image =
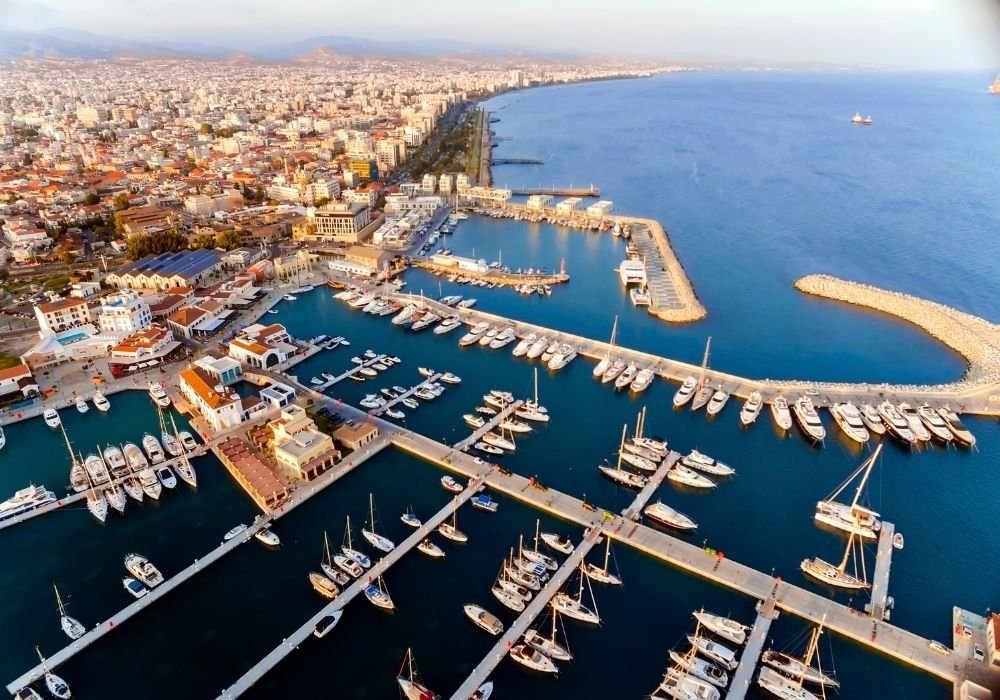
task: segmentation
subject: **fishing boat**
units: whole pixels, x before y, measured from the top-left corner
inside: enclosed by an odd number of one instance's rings
[[[746,640],[749,627],[729,618],[705,612],[703,609],[692,613],[696,620],[705,628],[711,632],[724,638],[738,645],[742,645]]]
[[[735,652],[722,644],[696,634],[697,635],[687,635],[688,642],[695,648],[698,653],[723,667],[731,671],[736,669],[738,663]]]
[[[160,572],[147,558],[135,553],[129,553],[124,560],[124,564],[127,571],[138,580],[150,588],[154,588],[165,580]]]
[[[122,578],[122,583],[125,590],[136,599],[142,598],[149,590],[139,581],[131,577],[127,576]]]
[[[681,461],[684,465],[696,470],[709,474],[720,476],[731,476],[735,474],[735,469],[724,463],[693,449],[689,454],[682,457]]]
[[[165,408],[169,406],[171,402],[169,397],[160,382],[151,382],[149,385],[148,392],[151,398],[156,405],[162,408]]]
[[[367,569],[371,567],[371,561],[368,556],[357,550],[353,546],[351,531],[350,515],[346,519],[344,542],[341,547],[341,551],[345,557],[359,566]]]
[[[836,402],[828,409],[838,426],[847,437],[861,445],[870,440],[870,434],[858,408],[852,402]]]
[[[792,426],[792,418],[786,398],[783,396],[776,396],[771,403],[771,413],[775,424],[781,431],[788,431]]]
[[[142,440],[142,446],[149,458],[150,463],[155,465],[165,460],[165,455],[159,441],[153,435],[146,433]]]
[[[910,427],[909,423],[892,403],[888,401],[884,401],[878,405],[877,410],[886,427],[888,433],[902,442],[911,446],[917,443],[917,439]]]
[[[62,424],[58,413],[56,409],[49,407],[44,410],[43,415],[44,422],[52,429],[59,428]]]
[[[693,396],[698,383],[697,379],[693,376],[688,376],[678,389],[673,398],[673,407],[680,408],[689,402]]]
[[[872,126],[873,121],[871,116],[866,117],[862,117],[859,112],[856,112],[854,116],[852,117],[851,122],[856,125],[867,126]]]
[[[925,403],[917,409],[917,413],[920,419],[935,439],[943,443],[947,444],[953,441],[954,436],[947,424],[938,412]]]
[[[379,574],[375,583],[367,586],[364,590],[365,597],[374,605],[379,608],[387,610],[394,610],[395,606],[387,591],[381,574]]]
[[[415,664],[411,650],[407,649],[403,664],[397,676],[397,682],[406,700],[440,700],[440,696],[427,688],[419,682]]]
[[[97,409],[102,412],[106,412],[110,410],[111,406],[109,401],[99,389],[93,394],[92,401]]]
[[[57,500],[55,494],[41,486],[29,485],[28,487],[16,491],[12,497],[0,503],[0,521],[11,519]]]
[[[443,522],[438,526],[437,531],[445,538],[455,542],[464,543],[468,541],[468,536],[457,528],[457,508],[452,513],[452,517],[451,522]]]
[[[553,598],[551,604],[553,609],[566,616],[584,622],[595,624],[600,624],[600,618],[596,606],[592,590],[589,585],[589,579],[585,570],[581,565],[579,572],[580,576],[580,582],[577,597],[571,596],[564,591],[558,592]],[[582,603],[585,583],[590,593],[591,603],[589,607]]]
[[[729,674],[710,661],[697,657],[696,650],[693,646],[689,651],[683,654],[673,650],[669,652],[670,659],[675,663],[676,667],[696,678],[706,681],[720,688],[725,688],[729,682]]]
[[[318,572],[309,572],[308,579],[314,590],[324,598],[328,599],[332,599],[339,595],[340,590],[336,583],[323,574]]]
[[[557,640],[558,620],[558,611],[553,607],[551,616],[552,620],[551,632],[547,636],[537,629],[529,629],[524,636],[524,642],[554,661],[571,661],[573,657],[567,645],[562,644]]]
[[[368,523],[370,527],[362,529],[362,535],[368,541],[370,545],[379,550],[386,553],[390,552],[395,548],[395,544],[391,540],[384,536],[377,533],[376,528],[376,518],[374,508],[373,494],[370,493],[370,515]]]
[[[449,475],[446,475],[441,477],[440,481],[444,489],[453,493],[459,493],[464,490],[464,486]]]
[[[878,513],[858,503],[881,451],[882,447],[881,442],[871,456],[867,459],[843,482],[827,497],[817,502],[814,519],[818,522],[866,539],[875,539],[881,527]],[[846,504],[836,501],[837,497],[858,477],[860,477],[854,496],[850,504]]]
[[[976,438],[971,432],[962,422],[957,412],[953,411],[947,407],[938,409],[938,413],[948,426],[955,439],[955,441],[964,446],[971,447],[976,444]]]
[[[837,566],[820,558],[806,559],[801,562],[800,568],[805,575],[823,584],[848,590],[861,590],[869,588],[867,581],[857,575],[857,559],[863,559],[864,555],[860,540],[853,530],[849,534],[843,558]],[[855,573],[848,573],[846,569],[848,562],[853,559]],[[855,552],[855,542],[858,538],[857,548]]]
[[[463,608],[466,615],[474,624],[493,636],[496,636],[503,632],[504,627],[502,622],[498,618],[481,607],[473,604],[466,604]]]
[[[907,403],[901,403],[898,408],[900,413],[906,421],[911,430],[918,442],[924,443],[932,440],[932,435],[920,417],[916,409],[914,409]]]
[[[527,643],[521,642],[513,646],[510,650],[509,654],[512,659],[518,663],[530,669],[545,673],[558,674],[558,669],[553,661],[535,648]]]
[[[574,545],[568,537],[555,533],[543,532],[540,539],[549,547],[563,554],[568,555],[572,553],[574,549]]]
[[[758,391],[752,391],[747,400],[743,405],[740,412],[740,423],[745,427],[755,423],[763,405],[762,394]]]
[[[77,620],[66,613],[65,607],[60,595],[57,587],[53,584],[58,609],[60,616],[60,622],[63,632],[72,640],[76,640],[83,636],[86,632],[86,628]]]
[[[810,398],[806,396],[802,396],[795,401],[793,405],[793,413],[801,429],[806,436],[817,442],[822,442],[825,438],[826,432],[819,416],[814,407]]]
[[[709,401],[706,408],[706,412],[708,416],[714,416],[719,414],[723,409],[727,403],[730,395],[720,385],[715,391]]]
[[[89,411],[89,407],[86,401],[83,397],[78,397],[76,400],[75,405],[79,413],[84,414]]]
[[[584,562],[584,568],[590,580],[609,585],[622,585],[622,580],[619,575],[610,571],[611,543],[611,539],[605,536],[606,548],[603,568],[590,562]]]
[[[53,673],[47,666],[45,658],[42,655],[38,647],[36,647],[36,651],[39,657],[42,668],[44,681],[47,689],[51,695],[59,700],[70,700],[71,696],[71,692],[67,683],[61,678]]]
[[[689,487],[709,489],[716,488],[717,484],[703,475],[683,465],[677,464],[667,472],[667,478],[675,482]]]
[[[176,487],[177,481],[173,470],[168,465],[161,465],[154,468],[157,477],[164,487],[168,489],[172,489]]]
[[[263,544],[268,547],[275,548],[280,547],[280,538],[271,528],[270,523],[258,529],[254,534],[254,538]]]
[[[343,610],[337,610],[323,617],[314,625],[313,636],[319,638],[325,637],[339,622],[343,614]]]
[[[643,512],[646,516],[655,522],[679,530],[693,530],[697,528],[697,524],[693,519],[682,513],[659,501],[646,507]]]

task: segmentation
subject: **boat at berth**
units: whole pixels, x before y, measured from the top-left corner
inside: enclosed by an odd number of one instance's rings
[[[787,400],[784,396],[776,396],[771,404],[771,409],[772,417],[775,423],[780,430],[785,431],[789,430],[792,426],[792,419]]]
[[[748,426],[755,422],[761,410],[763,403],[762,396],[759,391],[753,391],[749,396],[741,409],[740,416],[741,425]]]
[[[820,442],[824,440],[826,435],[825,429],[819,416],[814,407],[810,398],[803,396],[796,400],[793,405],[793,413],[800,427],[805,434],[816,442]]]
[[[829,410],[835,421],[845,435],[859,444],[863,444],[871,438],[869,432],[858,408],[852,402],[839,402],[833,404]]]

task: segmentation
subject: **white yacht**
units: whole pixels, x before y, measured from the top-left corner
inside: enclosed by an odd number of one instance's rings
[[[946,444],[951,442],[954,438],[954,436],[946,423],[939,413],[925,403],[918,408],[917,412],[921,420],[934,438]]]
[[[87,503],[87,507],[90,512],[100,523],[105,523],[108,511],[108,503],[103,490],[95,489],[92,486],[87,492],[86,497]]]
[[[417,550],[432,558],[444,558],[446,555],[444,551],[437,545],[429,539],[425,539],[417,545]]]
[[[28,485],[29,487],[16,491],[14,496],[0,503],[0,521],[16,517],[30,511],[53,502],[57,500],[55,494],[41,486]]]
[[[84,460],[84,466],[93,484],[98,485],[108,482],[110,477],[105,464],[100,457],[90,452]]]
[[[55,408],[49,407],[44,410],[43,417],[46,424],[51,428],[55,429],[61,427],[61,420],[57,411]]]
[[[558,674],[558,669],[553,661],[548,657],[529,644],[522,642],[513,646],[510,650],[509,654],[512,659],[518,663],[530,669],[545,673]]]
[[[565,367],[573,360],[577,357],[577,352],[576,348],[567,344],[560,346],[559,350],[553,356],[549,361],[547,366],[549,370],[557,371]]]
[[[142,440],[142,446],[149,458],[151,464],[156,465],[165,460],[165,455],[159,442],[154,435],[146,433]]]
[[[753,391],[741,408],[740,417],[741,426],[749,426],[755,422],[761,410],[763,403],[762,394],[758,391]]]
[[[403,668],[397,677],[397,682],[406,700],[439,700],[440,696],[427,688],[419,682],[417,673],[411,650],[407,649],[406,655],[404,659],[403,666],[407,671],[407,675],[403,676]]]
[[[582,565],[580,571],[580,582],[578,592],[575,598],[564,591],[558,592],[551,601],[551,605],[554,610],[567,617],[593,624],[600,624],[600,617],[595,605],[592,590],[590,595],[591,603],[590,608],[582,603],[585,583],[589,590],[589,580]]]
[[[148,590],[141,582],[129,576],[127,576],[122,578],[122,583],[125,590],[136,599],[141,598],[147,594]]]
[[[253,537],[266,546],[274,548],[280,547],[280,538],[271,528],[270,524],[269,524],[257,530]]]
[[[542,541],[548,546],[557,551],[563,554],[568,555],[572,553],[574,549],[574,545],[568,537],[555,533],[542,532],[540,536]]]
[[[230,529],[224,536],[223,542],[228,541],[233,539],[237,537],[243,533],[247,531],[248,527],[246,524],[240,524]]]
[[[703,379],[702,383],[695,393],[695,394],[691,402],[691,411],[697,411],[709,403],[715,393],[707,379]]]
[[[141,582],[150,588],[154,588],[158,585],[163,582],[164,578],[158,569],[144,557],[135,553],[130,553],[125,557],[124,562],[126,570]]]
[[[460,384],[462,380],[459,376],[451,372],[446,372],[440,376],[440,381],[442,382],[455,385]]]
[[[167,453],[174,457],[181,455],[184,451],[179,441],[174,435],[164,430],[161,435],[162,444]]]
[[[187,431],[180,431],[177,436],[185,450],[189,452],[197,449],[197,442],[191,433]]]
[[[735,474],[735,469],[724,463],[706,455],[697,450],[693,450],[687,455],[682,457],[681,461],[684,465],[696,470],[709,474],[720,476],[731,476]]]
[[[821,420],[812,403],[811,399],[803,395],[795,401],[793,407],[793,412],[802,431],[809,437],[815,441],[819,442],[825,440],[826,432]]]
[[[958,414],[947,407],[938,409],[938,413],[948,426],[956,441],[964,446],[971,447],[976,444],[976,438],[966,426],[962,423]]]
[[[531,332],[530,334],[521,339],[512,351],[513,356],[518,357],[524,356],[537,339],[537,335]]]
[[[338,624],[343,614],[343,610],[337,610],[320,619],[316,624],[313,631],[313,635],[317,638],[323,638]]]
[[[408,322],[413,315],[418,311],[418,306],[410,304],[406,306],[395,316],[391,320],[392,325],[402,325]]]
[[[129,442],[123,445],[123,454],[130,469],[136,472],[149,466],[149,462],[138,446],[133,443]]]
[[[630,390],[636,394],[644,392],[651,384],[655,378],[655,374],[653,370],[649,368],[643,368],[638,371],[630,386]]]
[[[708,403],[706,409],[707,415],[712,416],[719,414],[723,409],[728,401],[730,395],[721,386],[716,389]]]
[[[171,489],[175,488],[177,483],[175,474],[169,465],[161,465],[154,468],[155,474],[164,487]]]
[[[621,373],[615,380],[615,389],[621,389],[630,386],[636,377],[638,370],[634,363],[629,363]]]
[[[100,390],[96,390],[93,395],[92,400],[96,408],[102,412],[106,412],[110,410],[111,406],[109,401],[106,397]]]
[[[504,627],[502,622],[498,618],[481,607],[473,604],[466,604],[463,609],[466,615],[473,623],[493,636],[496,636],[503,632]]]
[[[84,414],[89,411],[89,407],[86,401],[83,397],[78,397],[76,400],[75,405],[79,413]]]
[[[742,645],[746,640],[749,627],[729,618],[705,612],[703,609],[692,613],[696,620],[706,629],[738,645]]]
[[[545,350],[550,342],[546,337],[542,336],[533,343],[527,351],[526,355],[528,359],[534,359],[539,357]]]
[[[336,583],[323,574],[318,572],[309,572],[308,579],[314,590],[324,598],[329,600],[334,598],[341,592]]]
[[[906,403],[901,403],[898,408],[899,411],[906,421],[917,440],[922,443],[930,441],[932,437],[931,433],[927,428],[916,410]]]
[[[870,404],[865,402],[858,409],[863,422],[871,434],[879,436],[884,435],[886,431],[886,427],[878,413],[877,409]]]
[[[718,689],[713,684],[694,675],[675,668],[670,668],[661,682],[657,690],[664,692],[667,696],[676,700],[720,700],[721,695]],[[653,698],[660,697],[654,694]]]
[[[669,527],[680,530],[693,530],[697,528],[697,524],[693,519],[682,513],[659,501],[647,506],[646,506],[643,512],[647,517],[656,522]]]
[[[917,439],[912,431],[908,422],[898,410],[895,405],[888,401],[883,401],[878,407],[878,414],[882,419],[888,431],[892,436],[905,443],[911,445],[915,444]]]
[[[775,397],[771,403],[771,411],[772,417],[777,427],[783,431],[788,431],[792,426],[792,418],[786,398],[780,395]]]
[[[447,317],[433,329],[433,334],[441,335],[445,334],[461,326],[462,322],[456,317]]]
[[[673,398],[673,407],[680,408],[690,401],[698,384],[697,379],[693,376],[688,376],[678,389]]]
[[[731,671],[737,668],[738,662],[736,658],[736,653],[731,649],[721,644],[700,636],[688,635],[687,639],[696,650],[700,654],[727,669]]]
[[[491,326],[486,333],[481,336],[477,343],[481,346],[488,346],[497,336],[500,332],[500,328],[496,326]]]
[[[606,465],[600,465],[598,468],[604,475],[621,484],[633,488],[640,489],[646,486],[648,479],[646,476],[625,470],[618,467],[613,467]]]
[[[169,397],[160,382],[150,382],[148,391],[151,398],[157,406],[165,408],[169,406],[171,402]]]
[[[680,465],[676,465],[667,472],[668,479],[683,485],[695,488],[699,488],[712,489],[717,487],[717,484],[703,475],[698,473],[687,467]]]
[[[117,446],[108,444],[104,449],[102,456],[107,466],[113,475],[120,476],[128,472],[128,466],[122,450]]]
[[[757,682],[761,689],[782,700],[820,700],[820,696],[802,687],[801,683],[780,673],[769,667],[764,667],[758,672]]]
[[[484,322],[479,322],[459,340],[459,346],[468,346],[477,343],[482,336],[488,331],[490,327],[488,323]]]
[[[374,505],[373,494],[370,493],[370,518],[368,522],[369,528],[362,528],[362,534],[369,544],[380,551],[387,553],[392,551],[395,547],[395,543],[391,540],[376,531],[376,519],[374,511]]]
[[[500,332],[489,344],[489,349],[500,349],[511,343],[515,338],[515,332],[513,327],[507,327]]]
[[[162,489],[160,482],[152,468],[147,467],[142,469],[138,472],[139,481],[144,494],[154,500],[158,499],[161,493]]]
[[[0,449],[2,449],[6,444],[6,436],[3,430],[2,426],[0,426]]]

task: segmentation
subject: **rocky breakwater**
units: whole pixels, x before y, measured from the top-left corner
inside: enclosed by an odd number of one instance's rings
[[[1000,326],[978,317],[941,304],[902,293],[824,275],[804,276],[794,283],[795,288],[808,294],[871,308],[898,317],[919,327],[966,359],[968,366],[965,376],[953,386],[963,388],[995,386],[1000,391]]]

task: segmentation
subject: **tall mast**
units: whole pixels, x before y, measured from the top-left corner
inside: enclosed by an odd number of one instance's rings
[[[701,367],[702,371],[702,377],[704,381],[705,372],[708,366],[710,356],[710,352],[711,336],[707,338],[706,346]]]
[[[324,530],[324,547],[326,560],[329,565],[331,562],[331,557],[329,548],[328,537],[327,531]]]
[[[610,555],[610,546],[611,542],[610,537],[605,536],[606,542],[606,550],[604,568],[605,573],[609,572],[608,571]]]
[[[825,613],[819,626],[813,630],[805,659],[803,665],[802,671],[796,682],[801,689],[807,670],[811,665],[812,658],[815,653],[818,646],[819,637],[825,624],[826,616]]]
[[[536,519],[535,547],[535,550],[538,551],[539,549],[539,541],[540,523],[540,519]]]
[[[869,459],[867,463],[867,467],[859,484],[851,505],[852,514],[867,481],[874,466],[875,462],[879,455],[882,448],[882,443],[879,443],[875,451]]]
[[[624,441],[627,428],[627,423],[623,427],[622,435],[620,443],[620,447],[618,457],[617,469],[621,471],[622,454],[624,447]]]

